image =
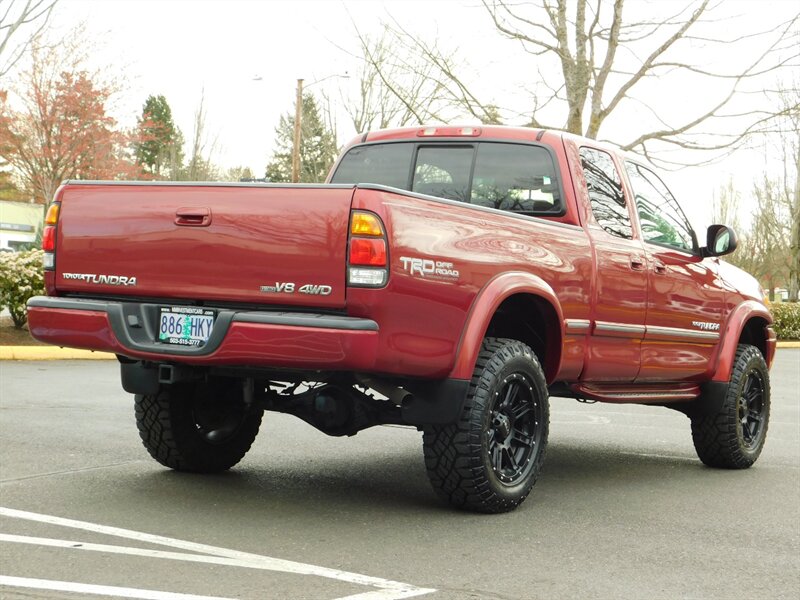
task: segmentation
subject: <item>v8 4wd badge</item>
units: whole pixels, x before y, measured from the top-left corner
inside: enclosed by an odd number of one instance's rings
[[[326,296],[332,294],[332,287],[328,285],[304,284],[298,288],[294,282],[277,282],[273,285],[266,285],[260,286],[261,293],[276,294],[283,293],[288,294],[301,293],[301,294]]]

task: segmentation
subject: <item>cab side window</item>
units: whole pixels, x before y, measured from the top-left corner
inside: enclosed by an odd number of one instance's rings
[[[597,222],[603,229],[612,235],[622,238],[632,239],[632,226],[622,187],[621,178],[611,157],[608,153],[594,149],[585,147],[580,149],[581,162],[587,185],[592,211]]]
[[[650,170],[638,164],[626,161],[625,166],[635,198],[643,238],[647,242],[674,248],[691,253],[695,247],[695,240],[693,230],[674,197],[658,176]]]
[[[404,189],[408,188],[409,174],[414,151],[414,143],[405,143],[377,144],[353,147],[342,159],[330,183],[371,183]]]
[[[552,157],[543,147],[503,143],[481,143],[478,147],[471,192],[471,203],[477,205],[526,214],[560,213],[562,209],[558,184]]]

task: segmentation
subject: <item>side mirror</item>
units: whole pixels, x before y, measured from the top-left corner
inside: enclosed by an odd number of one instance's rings
[[[703,251],[703,256],[723,256],[732,253],[737,247],[738,240],[734,231],[730,228],[724,225],[710,225],[707,231],[707,244]]]

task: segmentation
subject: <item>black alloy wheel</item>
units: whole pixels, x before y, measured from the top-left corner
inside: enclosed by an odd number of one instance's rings
[[[753,449],[758,443],[764,420],[765,398],[765,384],[761,372],[754,370],[749,372],[741,395],[738,404],[738,420],[740,425],[743,444],[749,449]]]
[[[748,468],[757,460],[764,446],[769,423],[770,405],[770,385],[768,368],[759,349],[751,345],[740,344],[737,349],[727,390],[719,410],[712,414],[696,414],[691,417],[692,437],[698,456],[704,464],[712,467],[734,469]]]
[[[434,490],[450,504],[462,509],[490,513],[499,513],[515,509],[529,494],[541,470],[546,452],[549,422],[548,390],[543,369],[530,347],[520,341],[501,338],[486,338],[482,344],[461,416],[456,423],[445,425],[429,425],[424,428],[423,443],[427,472]]]
[[[543,416],[542,404],[538,400],[533,390],[533,382],[522,373],[513,373],[504,380],[500,389],[495,392],[490,424],[486,433],[487,449],[489,460],[495,475],[505,486],[514,485],[526,477],[528,473],[534,466],[531,461],[537,448],[537,442],[540,446],[543,428],[538,426]]]

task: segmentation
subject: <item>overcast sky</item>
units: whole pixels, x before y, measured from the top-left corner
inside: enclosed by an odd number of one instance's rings
[[[346,53],[356,50],[351,19],[365,32],[378,32],[380,21],[391,15],[406,28],[430,40],[436,37],[443,46],[456,48],[474,70],[471,76],[484,90],[503,89],[504,99],[514,98],[514,87],[525,84],[518,67],[530,58],[520,48],[500,39],[477,2],[440,1],[370,2],[306,1],[90,0],[62,0],[53,18],[53,26],[63,31],[83,20],[100,48],[93,59],[124,76],[126,91],[115,107],[115,115],[124,126],[133,126],[147,95],[164,94],[187,141],[192,135],[193,115],[204,92],[210,135],[218,140],[213,161],[225,167],[244,165],[262,175],[271,152],[274,131],[281,114],[293,109],[296,78],[304,78],[307,84],[324,79],[310,91],[325,91],[334,97],[350,82],[335,76],[355,72],[356,64]],[[713,167],[688,169],[665,177],[697,226],[708,224],[710,198],[715,189],[732,175],[744,192],[772,158],[761,149],[757,152],[742,152]],[[735,36],[766,27],[798,12],[799,3],[793,0],[724,0],[725,20],[719,24],[719,35]],[[713,93],[686,82],[687,89],[664,89],[656,85],[641,91],[675,112],[675,118]],[[645,13],[680,4],[678,0],[628,1],[627,10]],[[622,114],[601,133],[611,138],[636,129],[636,120]],[[356,133],[341,113],[337,119],[340,144],[347,141]],[[708,58],[718,68],[742,56],[717,54]]]

